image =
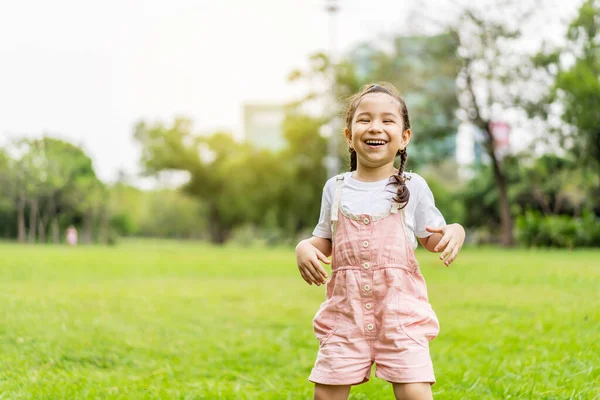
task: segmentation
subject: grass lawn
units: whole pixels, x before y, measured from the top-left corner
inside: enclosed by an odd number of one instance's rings
[[[319,346],[312,333],[312,317],[325,296],[324,287],[308,286],[297,273],[293,249],[246,249],[230,247],[217,248],[193,243],[140,241],[126,242],[114,248],[95,247],[71,249],[67,247],[0,245],[0,399],[312,399],[312,385],[307,380]],[[422,271],[427,280],[430,298],[441,322],[441,333],[430,345],[438,382],[433,388],[436,399],[600,399],[600,251],[506,251],[498,249],[466,249],[451,268],[444,268],[435,255],[419,251]],[[351,399],[393,399],[390,385],[372,376],[371,382],[352,388]]]

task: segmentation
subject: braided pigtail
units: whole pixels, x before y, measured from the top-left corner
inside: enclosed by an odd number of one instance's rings
[[[410,196],[410,192],[406,184],[406,177],[404,174],[405,169],[405,165],[407,158],[407,154],[406,149],[403,149],[398,152],[401,158],[400,163],[397,174],[393,176],[394,184],[398,186],[396,198],[395,196],[393,200],[400,204],[403,209],[407,204],[409,200]]]
[[[351,172],[356,170],[357,168],[357,156],[355,150],[351,148],[349,148],[350,158],[350,170]]]

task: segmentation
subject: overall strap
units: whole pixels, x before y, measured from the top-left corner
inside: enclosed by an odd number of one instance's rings
[[[343,185],[344,177],[343,173],[336,176],[336,185],[334,198],[332,203],[331,212],[332,236],[332,242],[334,239],[337,227],[339,206],[341,201],[341,193]]]

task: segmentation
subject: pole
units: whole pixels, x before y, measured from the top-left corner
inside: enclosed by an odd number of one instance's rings
[[[328,99],[325,105],[328,109],[325,114],[329,116],[330,134],[328,145],[328,156],[326,162],[328,177],[331,177],[339,173],[340,169],[338,153],[339,141],[340,132],[338,128],[337,102],[336,93],[336,77],[335,73],[336,57],[336,16],[339,8],[336,0],[326,0],[326,5],[325,9],[329,16],[329,53],[330,67],[328,72],[330,82]]]

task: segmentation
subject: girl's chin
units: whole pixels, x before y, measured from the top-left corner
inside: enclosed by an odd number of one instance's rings
[[[375,168],[382,167],[387,165],[391,165],[393,166],[395,159],[394,157],[364,157],[361,161],[359,158],[359,163],[360,163],[367,167],[371,168]]]

